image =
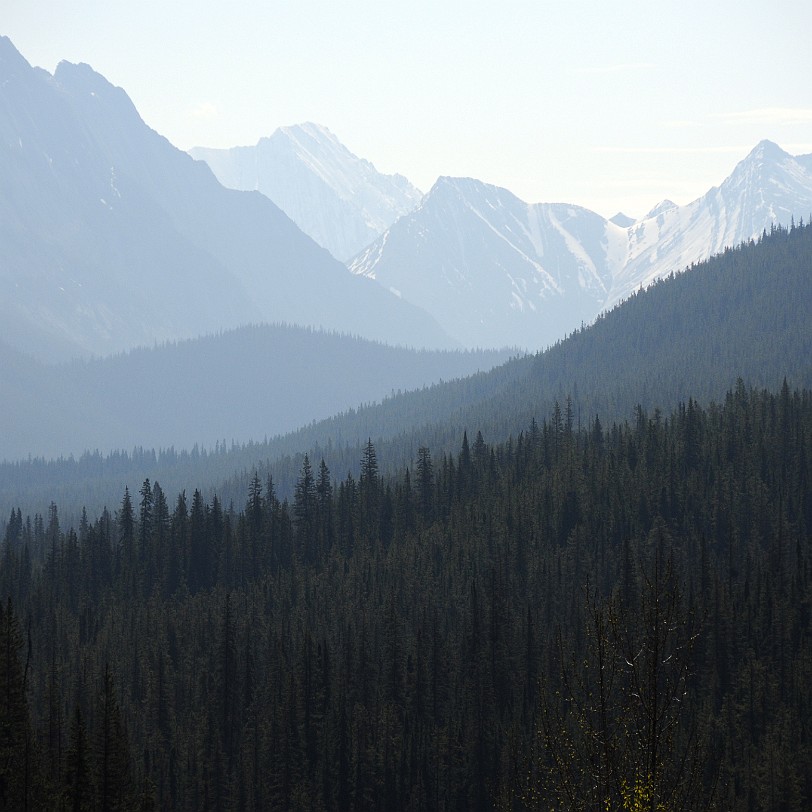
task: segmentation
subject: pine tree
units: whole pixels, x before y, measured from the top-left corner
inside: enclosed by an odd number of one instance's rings
[[[421,446],[418,451],[416,486],[420,513],[423,523],[427,524],[432,521],[434,510],[434,472],[429,447]]]
[[[318,495],[317,488],[308,456],[305,454],[300,475],[295,488],[294,496],[293,513],[296,524],[297,547],[304,562],[311,563],[315,562],[317,551],[317,544],[316,535],[318,515]]]
[[[152,533],[152,523],[154,503],[153,492],[149,478],[146,477],[139,492],[141,497],[139,509],[139,548],[138,553],[140,566],[142,570],[146,569],[149,546]]]
[[[130,752],[118,701],[115,694],[115,685],[110,667],[106,663],[97,704],[97,721],[94,750],[96,770],[96,790],[99,809],[120,810],[127,809],[132,802],[134,793],[132,781]]]
[[[380,520],[380,502],[381,494],[377,456],[374,446],[370,438],[364,448],[361,461],[359,483],[359,491],[362,526],[366,528],[366,534],[369,539],[376,540],[378,536]]]
[[[214,557],[214,543],[209,531],[206,508],[200,492],[197,488],[193,495],[189,518],[189,547],[188,580],[189,588],[193,593],[211,586],[215,566]]]
[[[85,812],[93,809],[93,796],[92,773],[90,761],[86,727],[79,703],[77,700],[69,734],[69,742],[66,758],[62,794],[64,807],[71,812]]]
[[[333,509],[333,488],[329,469],[322,457],[320,464],[316,486],[318,502],[319,544],[321,554],[331,549],[334,542]]]
[[[28,662],[23,666],[20,659],[23,642],[18,620],[9,597],[5,609],[0,602],[0,809],[31,809],[41,787],[31,733],[26,693],[28,670]]]

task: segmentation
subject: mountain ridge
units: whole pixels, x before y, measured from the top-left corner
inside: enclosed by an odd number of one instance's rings
[[[572,204],[526,203],[507,190],[467,178],[440,177],[418,207],[347,263],[352,272],[375,279],[434,314],[464,346],[478,340],[517,345],[533,350],[543,349],[655,280],[699,262],[728,247],[751,240],[775,224],[788,225],[812,209],[812,161],[791,156],[770,140],[757,144],[722,183],[685,206],[666,199],[637,221],[619,214],[609,219]],[[433,288],[430,280],[443,280]]]
[[[310,123],[282,128],[259,144],[281,140],[300,168],[305,155],[312,182],[324,187],[324,178],[341,179],[357,213],[366,172],[409,192],[400,217],[347,263],[353,274],[293,225],[289,217],[261,192],[224,190],[207,166],[178,150],[144,123],[128,96],[86,65],[61,62],[53,74],[31,68],[6,37],[3,45],[1,103],[6,112],[0,127],[0,236],[7,249],[0,261],[0,276],[10,293],[0,305],[7,343],[54,360],[203,335],[243,323],[282,321],[353,333],[399,345],[544,348],[654,280],[685,268],[728,246],[751,239],[776,222],[787,224],[812,212],[812,158],[794,158],[770,141],[761,141],[721,184],[685,206],[664,200],[639,221],[617,216],[609,220],[572,203],[526,203],[507,190],[475,180],[442,176],[418,203],[418,192],[399,176],[380,176],[369,162],[352,155],[325,127]],[[296,188],[300,203],[317,219],[332,220],[313,188]],[[348,155],[359,174],[342,176],[336,169]]]
[[[284,324],[247,325],[204,337],[166,342],[158,346],[134,348],[105,358],[46,365],[0,342],[0,378],[3,382],[3,417],[15,430],[0,437],[0,459],[21,459],[29,455],[51,458],[97,450],[107,453],[129,448],[212,447],[219,441],[243,443],[283,435],[315,421],[383,400],[395,392],[416,389],[489,369],[514,355],[508,351],[416,351],[341,334]]]
[[[720,184],[685,206],[676,206],[631,226],[629,233],[629,253],[626,264],[615,276],[615,282],[604,306],[608,307],[627,297],[634,290],[672,272],[678,272],[723,250],[755,238],[772,225],[786,225],[807,206],[812,207],[812,172],[808,172],[790,155],[773,142],[763,139],[734,168],[730,175]]]
[[[605,293],[613,254],[617,252],[622,229],[581,206],[560,203],[528,204],[505,189],[470,178],[441,177],[413,213],[402,218],[381,237],[347,265],[353,273],[372,278],[440,317],[448,330],[463,346],[475,346],[486,337],[497,346],[503,343],[537,348],[553,343],[582,321],[582,314],[592,312]],[[552,313],[539,342],[538,312],[549,301],[561,302],[570,295],[569,310]]]

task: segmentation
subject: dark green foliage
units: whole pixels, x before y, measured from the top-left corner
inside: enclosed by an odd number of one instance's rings
[[[482,436],[435,461],[422,445],[413,466],[394,479],[380,474],[378,452],[369,442],[360,458],[363,484],[350,474],[334,484],[325,465],[303,467],[292,509],[254,475],[242,511],[181,494],[156,548],[159,509],[130,518],[125,499],[118,521],[86,518],[78,534],[60,528],[53,508],[48,529],[21,521],[14,510],[2,564],[4,581],[16,595],[31,581],[23,611],[32,619],[28,688],[47,762],[58,765],[50,788],[32,779],[41,797],[111,808],[341,809],[578,807],[631,804],[629,792],[689,808],[805,810],[812,798],[812,726],[809,715],[812,549],[811,527],[812,392],[757,392],[739,384],[720,404],[702,408],[691,398],[668,416],[638,408],[631,423],[578,422],[568,401],[506,443],[489,447]],[[2,615],[9,657],[6,747],[24,758],[26,742],[20,628]],[[126,590],[144,576],[141,561],[122,554],[130,537],[153,551],[155,588]],[[21,562],[27,545],[36,550],[29,576]]]
[[[24,665],[20,658],[23,650],[23,640],[18,620],[9,597],[5,606],[0,602],[0,809],[33,809],[42,799],[42,787],[30,725],[27,698],[27,688],[29,665],[27,656]]]
[[[96,711],[96,739],[94,751],[96,768],[96,790],[97,808],[104,810],[125,810],[132,807],[134,795],[131,774],[131,760],[128,742],[115,690],[115,685],[109,666],[105,665]]]
[[[571,810],[643,808],[697,810],[716,809],[716,767],[705,719],[691,705],[696,696],[693,646],[701,633],[693,610],[687,609],[676,581],[671,550],[666,548],[663,528],[655,528],[650,550],[641,551],[640,585],[630,601],[621,590],[600,603],[587,587],[584,636],[577,651],[567,652],[560,634],[557,644],[559,673],[549,680],[557,689],[550,691],[546,679],[542,680],[539,739],[528,762],[531,779],[524,799],[546,798],[550,808]],[[704,772],[709,763],[712,769],[710,781]]]
[[[308,457],[305,454],[300,477],[295,488],[293,508],[293,514],[296,524],[297,549],[302,560],[307,563],[312,563],[316,557],[318,545],[317,537],[318,523],[318,496],[316,483]]]
[[[71,723],[68,747],[65,761],[64,780],[62,800],[63,807],[71,812],[90,812],[94,807],[93,794],[94,796],[89,758],[88,735],[79,704],[77,703]]]

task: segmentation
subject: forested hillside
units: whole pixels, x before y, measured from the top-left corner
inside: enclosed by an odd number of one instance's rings
[[[4,382],[3,416],[15,430],[0,437],[0,460],[81,455],[86,449],[106,454],[124,448],[158,449],[227,446],[278,436],[348,409],[378,402],[399,390],[408,390],[490,369],[514,355],[509,351],[432,351],[394,347],[353,336],[281,324],[244,327],[190,340],[137,349],[100,359],[45,366],[0,344],[0,373]]]
[[[783,387],[759,392],[739,382],[719,403],[702,407],[690,398],[669,411],[637,409],[630,421],[583,420],[580,429],[570,400],[555,404],[506,443],[462,434],[453,456],[422,445],[413,464],[392,477],[381,474],[386,462],[370,441],[360,453],[360,475],[334,476],[320,460],[303,458],[291,500],[279,500],[272,481],[254,476],[238,504],[165,490],[152,481],[120,496],[116,512],[85,517],[75,529],[61,525],[56,504],[45,521],[11,513],[0,563],[0,677],[3,685],[0,793],[10,808],[95,808],[250,809],[639,809],[803,810],[812,802],[810,603],[812,596],[812,393]]]
[[[52,498],[68,516],[79,516],[83,505],[99,509],[116,504],[125,485],[135,492],[146,477],[162,482],[171,491],[202,489],[209,499],[215,490],[224,503],[240,502],[256,469],[263,479],[272,473],[281,497],[291,496],[305,451],[342,475],[351,469],[356,477],[363,444],[372,437],[386,470],[392,472],[415,461],[419,446],[428,445],[436,454],[457,452],[461,429],[480,430],[495,443],[505,440],[570,396],[576,424],[586,424],[597,415],[605,422],[628,419],[638,403],[646,409],[668,411],[677,403],[692,398],[704,405],[719,398],[741,377],[747,385],[778,390],[785,376],[792,387],[812,387],[812,331],[809,327],[809,304],[812,300],[812,227],[797,225],[790,230],[776,229],[757,242],[741,246],[641,291],[599,319],[543,353],[514,360],[489,372],[390,398],[378,406],[354,409],[286,436],[211,453],[185,452],[91,455],[83,459],[48,462],[37,460],[0,466],[0,517],[21,504],[27,512],[44,514]]]

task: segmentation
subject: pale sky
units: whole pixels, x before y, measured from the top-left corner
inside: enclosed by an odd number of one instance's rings
[[[610,216],[619,210],[640,217],[665,197],[684,205],[720,183],[759,140],[769,138],[794,154],[812,152],[812,2],[693,0],[609,3],[605,0],[513,1],[412,0],[396,4],[381,0],[244,0],[235,3],[177,0],[0,0],[0,28],[29,62],[53,72],[58,61],[85,62],[128,93],[146,122],[181,149],[253,144],[279,127],[311,120],[328,127],[352,152],[373,162],[381,172],[400,172],[426,192],[439,175],[468,176],[506,187],[527,202],[570,202]]]

